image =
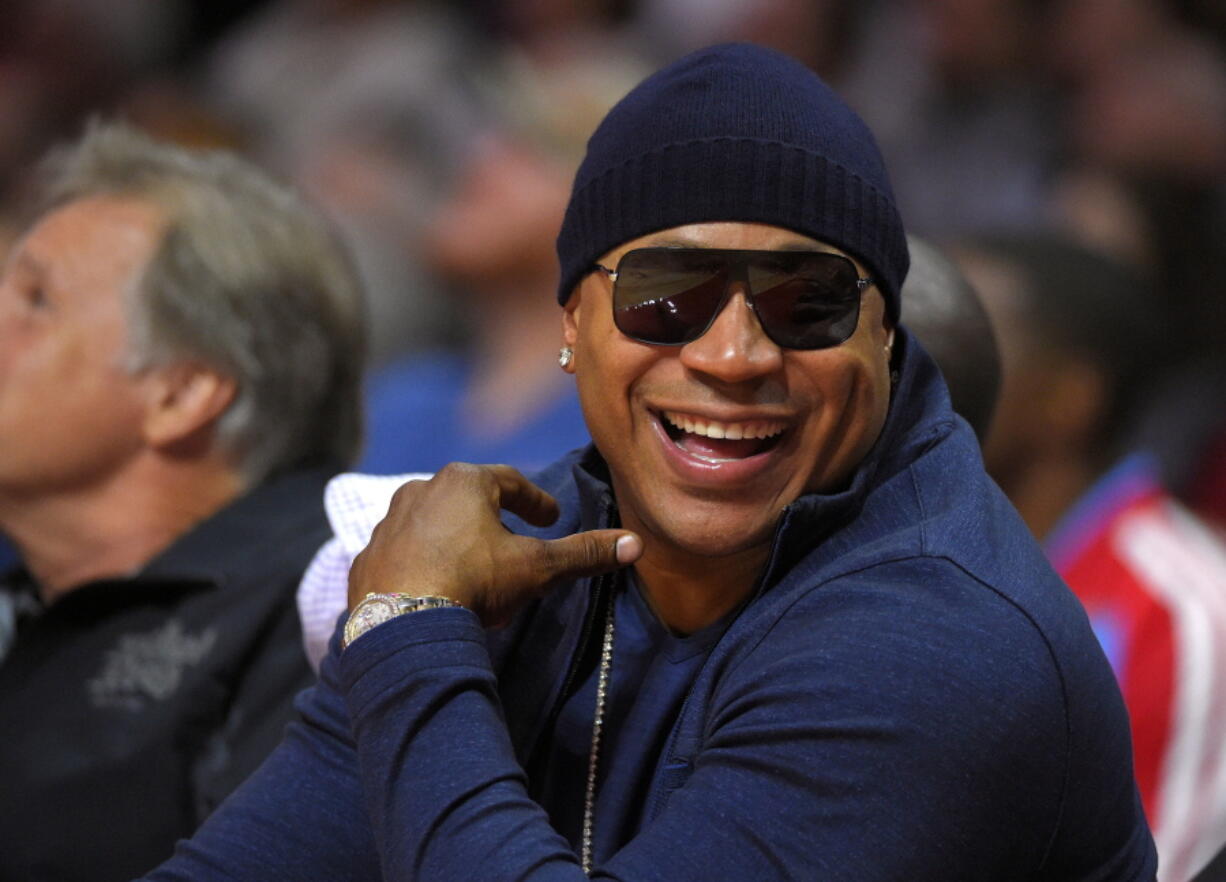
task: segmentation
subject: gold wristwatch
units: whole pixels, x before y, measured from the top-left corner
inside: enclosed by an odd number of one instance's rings
[[[355,639],[376,626],[399,616],[427,609],[462,606],[457,602],[447,597],[437,596],[417,596],[401,593],[371,593],[359,602],[349,614],[344,627],[342,649],[347,648]]]

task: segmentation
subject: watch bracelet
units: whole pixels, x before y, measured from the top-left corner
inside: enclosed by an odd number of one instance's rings
[[[368,594],[349,612],[343,629],[341,650],[347,649],[356,639],[379,625],[398,617],[429,609],[453,607],[463,607],[460,603],[450,598],[437,595],[420,596],[397,592]],[[379,614],[374,612],[375,607],[383,607]]]

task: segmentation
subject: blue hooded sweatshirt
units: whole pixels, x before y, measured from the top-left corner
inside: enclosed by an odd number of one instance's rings
[[[668,663],[642,655],[610,705],[646,715],[639,729],[612,715],[600,758],[592,878],[627,880],[1153,880],[1157,860],[1133,779],[1128,721],[1118,689],[1079,604],[1049,566],[1018,516],[983,470],[974,434],[950,409],[944,384],[930,358],[900,329],[900,377],[882,435],[843,492],[805,495],[782,512],[769,561],[751,598],[694,647],[656,636]],[[519,615],[510,627],[487,634],[467,609],[438,609],[392,619],[340,652],[335,637],[318,686],[299,699],[302,717],[270,760],[150,880],[582,880],[574,832],[587,781],[554,762],[561,749],[586,744],[588,732],[568,733],[568,709],[591,683],[607,602],[627,622],[632,580],[614,575],[563,585]],[[558,523],[544,531],[511,521],[512,529],[547,537],[618,523],[604,462],[591,448],[575,453],[536,478],[564,509]]]

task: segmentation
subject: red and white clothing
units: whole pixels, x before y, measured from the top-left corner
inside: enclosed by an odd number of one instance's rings
[[[1157,844],[1161,882],[1186,882],[1226,844],[1226,544],[1164,490],[1150,459],[1137,455],[1119,462],[1064,518],[1045,543],[1052,563],[1083,603],[1119,681],[1132,723],[1136,778]]]

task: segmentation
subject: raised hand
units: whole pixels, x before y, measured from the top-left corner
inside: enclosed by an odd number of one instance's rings
[[[642,541],[636,534],[623,530],[595,530],[550,541],[510,533],[499,520],[503,508],[536,526],[547,526],[559,517],[556,501],[510,466],[452,463],[429,480],[405,483],[395,494],[386,517],[377,526],[366,549],[356,557],[350,572],[348,598],[350,609],[370,592],[447,597],[475,611],[487,627],[505,624],[519,608],[560,581],[609,571],[634,562],[642,554]]]

